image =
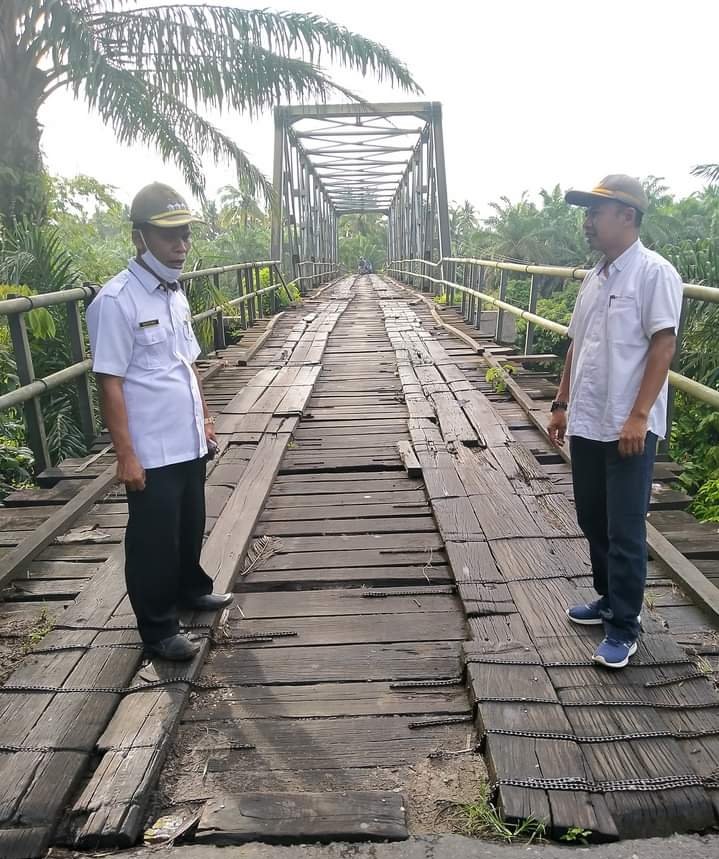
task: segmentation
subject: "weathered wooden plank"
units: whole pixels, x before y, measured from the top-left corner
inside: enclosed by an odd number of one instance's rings
[[[195,837],[196,842],[223,845],[260,841],[272,843],[355,840],[399,840],[409,837],[406,826],[404,800],[397,793],[377,791],[367,792],[354,791],[343,794],[318,793],[312,794],[271,794],[245,793],[241,795],[222,795],[212,800],[205,806]]]
[[[455,441],[469,447],[478,446],[482,440],[470,423],[452,393],[434,393],[429,396],[435,408],[440,428],[445,441]]]
[[[350,586],[354,587],[371,586],[394,587],[422,586],[430,584],[446,585],[453,580],[444,559],[409,553],[405,556],[399,556],[399,563],[395,566],[388,566],[389,557],[369,558],[365,566],[347,566],[342,563],[344,553],[337,553],[341,556],[335,559],[335,566],[321,567],[321,559],[305,568],[299,565],[307,562],[306,556],[295,567],[290,563],[275,569],[256,568],[243,579],[243,591],[289,590],[294,591],[305,588]]]
[[[283,629],[297,634],[292,637],[275,639],[266,646],[286,648],[306,646],[434,641],[464,641],[466,634],[465,624],[459,613],[444,612],[433,614],[426,611],[422,614],[364,615],[357,614],[338,617],[295,617],[283,621],[280,625]],[[225,628],[232,634],[243,633],[269,634],[278,628],[278,619],[255,619],[244,617],[232,619]],[[236,647],[238,642],[231,642],[231,647]],[[374,600],[362,600],[369,603]]]
[[[243,652],[243,659],[239,661],[233,653],[219,651],[213,661],[212,671],[233,682],[243,684],[270,683],[343,682],[373,680],[403,680],[457,676],[460,670],[459,645],[454,642],[424,642],[403,644],[337,645],[314,647],[294,647],[286,649],[281,660],[273,649],[249,648]]]
[[[436,529],[434,518],[428,516],[403,516],[374,518],[370,517],[336,519],[336,518],[304,520],[278,521],[267,521],[258,523],[257,534],[281,537],[303,537],[338,535],[344,536],[356,534],[395,534],[412,535],[421,532],[434,533]]]
[[[78,493],[40,525],[13,550],[0,558],[0,587],[16,576],[23,574],[27,565],[39,555],[43,549],[72,524],[74,520],[90,508],[99,496],[105,493],[116,480],[116,467],[114,463],[110,467],[106,468],[103,473],[81,489]]]
[[[420,478],[422,475],[422,468],[411,444],[409,441],[397,441],[396,444],[400,457],[407,473],[410,478]]]
[[[40,859],[46,855],[50,844],[51,832],[50,827],[41,827],[27,826],[23,827],[0,829],[0,855],[5,859]]]
[[[296,593],[258,592],[237,594],[236,601],[246,619],[260,619],[360,615],[364,616],[414,614],[428,612],[457,612],[458,604],[455,597],[449,594],[423,594],[416,597],[401,594],[379,598],[370,598],[363,596],[363,588],[324,589],[316,591],[306,590],[298,600]]]
[[[295,509],[304,507],[307,515],[311,517],[315,505],[321,505],[316,509],[325,510],[329,516],[331,511],[336,510],[341,514],[342,508],[355,509],[366,506],[370,508],[395,508],[399,511],[413,509],[421,513],[426,509],[426,494],[420,489],[402,489],[398,490],[384,489],[376,489],[374,483],[368,484],[367,491],[359,491],[359,485],[352,483],[353,490],[342,493],[293,494],[287,494],[283,491],[278,491],[278,485],[276,481],[271,495],[267,501],[263,515],[270,516],[276,511],[279,515],[296,510],[297,516],[302,516],[304,511]],[[404,484],[397,480],[400,486]]]
[[[449,687],[423,688],[408,690],[392,689],[388,682],[355,682],[351,683],[321,683],[317,684],[244,686],[224,689],[222,701],[198,698],[183,716],[183,722],[198,723],[248,719],[333,718],[338,717],[424,715],[459,715],[467,712],[468,705],[466,691],[463,684]]]
[[[277,538],[273,544],[276,556],[298,553],[321,553],[334,554],[340,551],[348,551],[363,550],[378,551],[399,550],[400,554],[408,550],[408,539],[402,535],[384,534],[382,535],[339,535],[328,537],[297,537]],[[443,549],[443,541],[437,533],[423,533],[413,537],[411,541],[411,551],[416,552]]]
[[[259,522],[275,522],[306,521],[332,519],[353,519],[359,517],[380,517],[385,518],[414,516],[418,517],[431,515],[431,509],[418,493],[412,494],[413,500],[399,501],[392,503],[372,503],[372,498],[362,503],[342,503],[347,496],[337,496],[339,503],[333,505],[307,506],[307,499],[302,505],[278,506],[266,505]]]

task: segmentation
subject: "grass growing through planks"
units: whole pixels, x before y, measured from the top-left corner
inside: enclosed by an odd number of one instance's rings
[[[649,610],[653,612],[655,610],[657,603],[657,594],[652,591],[646,591],[644,601]]]
[[[589,842],[588,841],[592,834],[592,830],[587,830],[581,827],[571,826],[558,840],[569,843],[578,843],[587,846]]]
[[[709,660],[705,657],[701,655],[696,657],[696,666],[698,671],[705,675],[709,676],[713,675],[714,671],[713,667]]]
[[[46,608],[42,608],[34,624],[28,632],[23,645],[23,649],[25,653],[29,652],[53,629],[53,619]]]
[[[508,843],[520,842],[530,844],[544,838],[546,831],[546,824],[532,817],[515,824],[504,822],[491,799],[489,785],[483,785],[476,801],[472,803],[459,804],[455,806],[454,817],[462,834],[472,837],[486,837],[496,839]]]
[[[501,394],[506,393],[507,387],[504,374],[511,375],[516,372],[516,366],[507,364],[501,368],[492,367],[485,372],[485,379],[492,387],[496,393]]]

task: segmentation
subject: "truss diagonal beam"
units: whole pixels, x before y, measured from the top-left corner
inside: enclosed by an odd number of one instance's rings
[[[388,216],[388,245],[392,258],[450,256],[449,229],[440,104],[433,102],[327,105],[280,107],[275,110],[275,151],[272,247],[273,258],[282,259],[286,269],[296,275],[303,262],[310,260],[333,262],[337,260],[337,222],[339,215],[362,212],[379,212]]]

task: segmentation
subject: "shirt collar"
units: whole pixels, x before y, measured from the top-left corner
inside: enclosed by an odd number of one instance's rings
[[[608,275],[610,275],[615,271],[622,271],[635,254],[643,247],[642,242],[638,239],[609,265]],[[596,265],[595,270],[598,275],[601,272],[605,264],[606,258],[603,256]]]
[[[128,261],[128,269],[145,289],[148,293],[152,294],[162,283],[157,277],[142,266],[134,258]]]

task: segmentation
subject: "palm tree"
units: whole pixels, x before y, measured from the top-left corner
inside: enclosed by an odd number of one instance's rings
[[[451,205],[450,210],[450,231],[451,243],[455,253],[460,257],[467,253],[472,238],[479,226],[476,209],[471,202],[465,200],[462,205]]]
[[[261,220],[265,214],[258,204],[255,193],[249,186],[247,181],[240,177],[237,186],[228,185],[221,187],[219,200],[221,205],[220,217],[223,223],[241,223],[243,230],[247,230],[248,222]]]
[[[696,165],[691,171],[692,175],[707,179],[709,183],[713,185],[719,181],[719,164],[713,163]]]
[[[203,116],[205,110],[247,111],[251,116],[283,100],[324,100],[330,94],[354,95],[331,79],[318,64],[321,57],[414,92],[420,91],[405,66],[382,46],[316,15],[250,10],[209,4],[142,6],[139,0],[0,0],[0,219],[44,215],[45,194],[40,147],[39,107],[63,87],[85,101],[114,130],[122,144],[142,142],[155,146],[165,160],[176,163],[193,193],[202,198],[205,186],[200,155],[206,153],[234,164],[252,189],[270,190],[267,181],[249,161],[238,145]]]

